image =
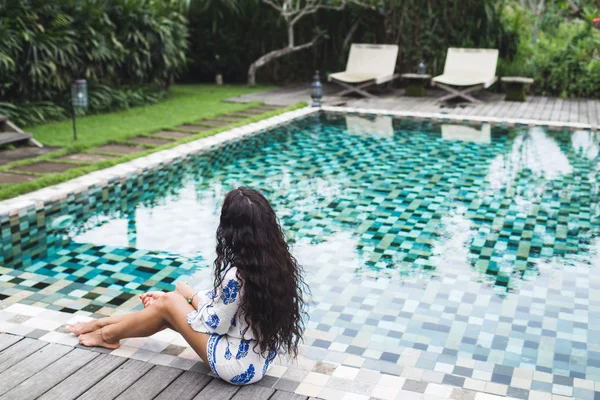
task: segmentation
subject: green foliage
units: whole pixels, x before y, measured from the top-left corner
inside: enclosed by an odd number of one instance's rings
[[[3,105],[16,120],[29,125],[62,118],[69,113],[69,85],[77,77],[88,79],[91,90],[98,89],[99,93],[91,93],[89,112],[93,113],[155,102],[161,97],[156,88],[167,88],[185,67],[187,43],[187,21],[183,13],[187,0],[32,0],[26,1],[0,0],[0,98],[16,106],[16,110]]]
[[[19,126],[29,126],[44,123],[50,121],[64,119],[69,115],[64,108],[49,101],[39,101],[37,102],[28,102],[17,105],[5,102],[0,102],[0,115],[4,115],[8,116],[10,120]]]
[[[549,3],[539,14],[531,10],[521,8],[519,2],[508,2],[504,11],[505,23],[519,34],[519,44],[514,59],[509,62],[502,60],[499,70],[501,75],[521,75],[535,78],[533,89],[538,94],[568,97],[600,97],[600,31],[593,26],[592,19],[600,14],[599,7],[592,2],[575,2],[582,8],[577,12],[564,1],[554,1]]]
[[[118,89],[115,89],[103,84],[95,84],[90,86],[89,91],[89,100],[90,108],[98,112],[106,112],[126,109],[156,103],[165,98],[166,92],[154,86],[125,86]]]
[[[557,30],[550,35],[542,34],[534,54],[536,70],[536,76],[541,93],[559,95],[565,97],[596,97],[600,96],[600,31],[580,21],[560,24]]]
[[[447,48],[451,46],[499,47],[503,57],[509,58],[515,53],[518,41],[517,33],[503,25],[501,1],[493,0],[421,0],[417,1],[395,0],[370,1],[378,7],[362,7],[351,3],[342,11],[323,10],[305,17],[295,26],[295,41],[297,45],[311,41],[315,35],[315,29],[328,34],[314,48],[282,58],[259,70],[259,81],[268,82],[310,81],[315,69],[327,72],[344,70],[350,43],[386,43],[399,45],[398,71],[413,71],[423,57],[430,72],[439,73],[443,68]],[[266,52],[287,46],[287,35],[284,24],[278,12],[260,0],[249,0],[233,2],[235,7],[225,7],[222,0],[192,0],[190,7],[190,57],[192,61],[186,79],[191,81],[212,80],[217,72],[223,73],[226,81],[246,82],[248,66]],[[221,56],[221,65],[216,65],[215,58],[216,53]],[[252,26],[252,35],[248,34],[248,26]]]

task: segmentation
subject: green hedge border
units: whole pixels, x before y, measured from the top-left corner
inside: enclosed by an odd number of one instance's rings
[[[93,172],[120,164],[186,143],[212,136],[221,132],[269,118],[307,106],[307,102],[301,102],[292,106],[269,112],[228,125],[219,127],[177,140],[164,145],[150,148],[142,152],[113,159],[85,165],[80,168],[73,169],[60,173],[46,175],[34,181],[15,184],[0,185],[0,200],[8,199],[67,181]],[[13,168],[43,161],[54,161],[71,164],[69,162],[59,161],[54,159],[73,153],[86,152],[94,146],[74,146],[38,157],[14,162],[0,167],[0,172],[16,172]],[[40,176],[40,174],[32,173],[25,173],[18,171],[21,175]],[[105,144],[124,144],[120,141],[110,141]]]

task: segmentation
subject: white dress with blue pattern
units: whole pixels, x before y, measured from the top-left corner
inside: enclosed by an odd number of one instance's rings
[[[264,377],[271,363],[264,354],[257,354],[253,349],[256,343],[252,332],[243,318],[240,318],[241,284],[236,275],[236,268],[231,268],[226,274],[223,280],[222,287],[216,292],[212,290],[198,294],[199,298],[198,310],[188,313],[187,320],[193,330],[211,335],[207,345],[207,356],[210,368],[216,376],[233,384],[242,385],[255,383]]]

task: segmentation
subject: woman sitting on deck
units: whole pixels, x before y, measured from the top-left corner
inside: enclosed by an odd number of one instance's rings
[[[118,348],[120,339],[135,337],[147,337],[167,327],[179,332],[217,377],[238,385],[255,383],[263,377],[278,352],[296,355],[298,344],[303,332],[304,301],[302,294],[304,283],[297,261],[291,254],[272,207],[262,194],[254,190],[242,187],[228,192],[223,203],[217,235],[217,242],[213,289],[205,293],[196,292],[185,283],[178,283],[174,292],[151,292],[140,295],[145,308],[138,312],[81,323],[69,327],[69,331],[79,336],[79,342],[86,346],[100,346],[112,349]]]

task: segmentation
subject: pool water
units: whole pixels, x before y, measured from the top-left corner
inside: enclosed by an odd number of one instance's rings
[[[73,282],[66,292],[101,287],[125,294],[110,303],[116,307],[138,292],[155,289],[170,290],[177,279],[190,280],[199,286],[210,287],[210,268],[213,258],[220,205],[226,191],[241,185],[260,189],[272,203],[305,271],[311,290],[309,357],[325,359],[333,349],[367,358],[364,366],[382,370],[385,362],[436,370],[463,357],[501,367],[492,370],[492,382],[509,383],[513,367],[523,367],[567,377],[600,380],[600,164],[598,134],[585,131],[551,133],[539,128],[503,128],[444,124],[336,114],[324,114],[307,118],[183,162],[165,170],[155,178],[84,203],[75,223],[65,231],[54,233],[60,243],[41,257],[32,257],[23,270]],[[466,368],[461,375],[472,376],[477,372]],[[104,297],[96,295],[97,308]]]

